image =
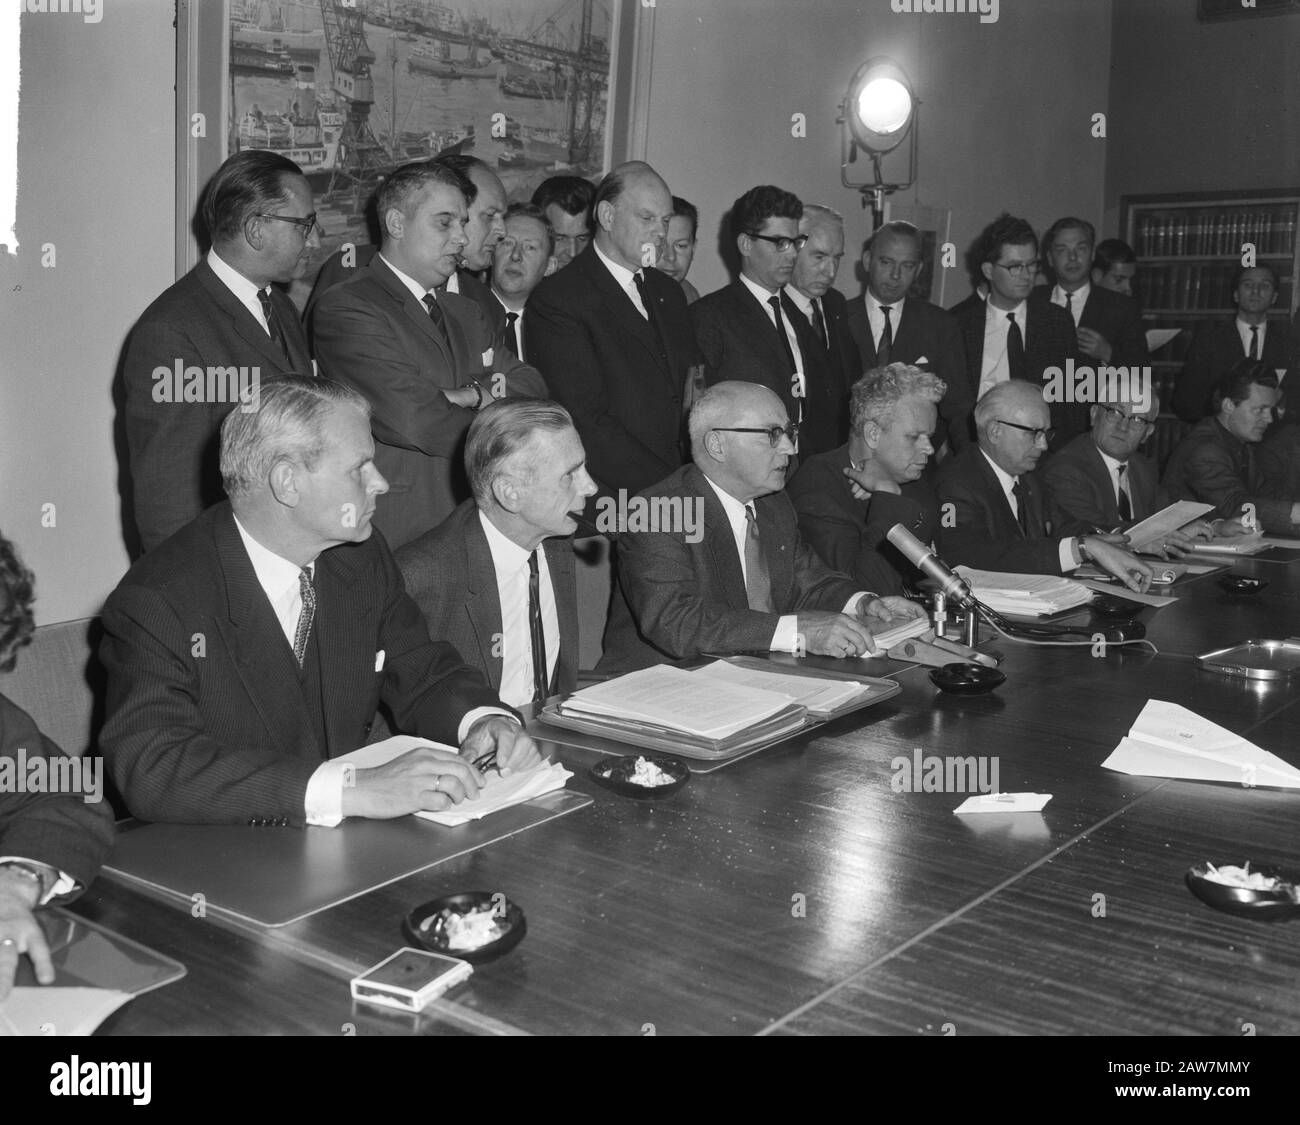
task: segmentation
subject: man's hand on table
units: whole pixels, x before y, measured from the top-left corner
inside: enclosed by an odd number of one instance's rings
[[[427,747],[417,747],[382,765],[354,771],[351,784],[345,783],[342,794],[342,813],[344,817],[357,816],[379,819],[393,818],[418,811],[441,811],[468,798],[475,798],[484,782],[483,776],[466,760],[454,752]]]
[[[477,761],[495,750],[496,756],[495,764],[502,774],[530,768],[541,762],[541,754],[534,742],[517,721],[502,715],[493,715],[479,720],[470,728],[461,747],[462,757],[469,761]]]
[[[37,980],[42,984],[51,984],[56,978],[44,934],[34,915],[41,888],[36,882],[0,868],[0,1002],[10,994],[20,955],[27,955],[32,961]]]

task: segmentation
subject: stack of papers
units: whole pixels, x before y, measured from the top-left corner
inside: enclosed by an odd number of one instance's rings
[[[1213,510],[1213,505],[1190,501],[1176,501],[1129,528],[1125,533],[1134,551],[1144,551],[1163,542],[1168,535]]]
[[[787,701],[799,704],[814,714],[826,714],[857,701],[870,692],[866,684],[855,681],[845,681],[743,667],[719,660],[691,674],[697,679],[703,678],[713,682],[734,684],[782,694]]]
[[[1204,541],[1196,541],[1192,547],[1193,552],[1198,554],[1246,556],[1256,554],[1269,548],[1272,544],[1265,539],[1262,532],[1256,532],[1248,535],[1229,537],[1220,536]]]
[[[480,789],[478,796],[442,811],[417,811],[415,816],[447,826],[457,826],[565,787],[566,781],[574,775],[561,765],[544,761],[533,768],[503,776],[495,769],[485,771],[486,784]],[[379,766],[415,748],[428,747],[458,753],[457,748],[410,735],[398,735],[338,757],[335,761],[350,762],[360,769]]]
[[[1127,735],[1103,763],[1103,767],[1127,774],[1225,782],[1246,786],[1300,788],[1300,771],[1274,755],[1181,706],[1151,699],[1144,707]]]
[[[903,617],[893,618],[879,625],[872,624],[868,625],[878,648],[882,651],[890,649],[899,642],[919,636],[928,631],[931,626],[929,619],[924,615],[918,618]]]
[[[955,570],[970,586],[975,597],[996,612],[1021,616],[1043,616],[1089,604],[1093,593],[1080,583],[1063,577],[982,571],[959,565]]]

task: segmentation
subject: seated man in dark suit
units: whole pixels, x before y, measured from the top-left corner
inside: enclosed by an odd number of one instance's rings
[[[736,282],[703,297],[689,309],[705,365],[705,382],[710,385],[723,381],[750,381],[766,386],[780,398],[792,420],[801,425],[808,410],[805,401],[807,367],[793,317],[797,311],[786,290],[805,239],[798,229],[803,210],[799,198],[777,187],[768,185],[751,188],[731,206],[730,228],[740,255],[741,269]]]
[[[505,320],[504,340],[507,347],[518,358],[526,360],[523,315],[528,298],[541,280],[556,271],[553,233],[541,210],[530,203],[512,204],[507,210],[505,222],[506,233],[494,249],[490,291]]]
[[[1093,284],[1091,278],[1096,230],[1090,222],[1068,216],[1057,220],[1044,235],[1042,244],[1053,286],[1036,288],[1030,299],[1035,302],[1047,302],[1065,309],[1071,316],[1076,327],[1079,351],[1095,364],[1142,369],[1151,364],[1138,304],[1134,299]]]
[[[1284,535],[1295,535],[1300,521],[1300,496],[1280,492],[1286,481],[1267,478],[1254,453],[1269,427],[1278,398],[1276,373],[1265,363],[1242,360],[1215,387],[1212,396],[1215,414],[1198,422],[1171,454],[1162,481],[1173,497],[1213,504],[1215,508],[1208,516],[1226,520],[1242,519],[1247,529],[1258,527]]]
[[[103,796],[102,759],[67,759],[62,750],[41,732],[28,714],[0,694],[0,813],[0,1002],[9,994],[20,956],[30,957],[38,982],[50,985],[55,976],[44,932],[34,915],[38,908],[81,892],[93,881],[110,849],[114,832],[112,811]],[[33,630],[33,577],[18,558],[11,543],[0,534],[0,673],[13,670],[18,650],[30,641]]]
[[[375,465],[368,404],[360,394],[333,381],[287,377],[264,389],[257,412],[230,414],[222,428],[221,467],[229,501],[214,506],[133,567],[104,604],[101,655],[108,674],[107,714],[100,743],[115,781],[132,814],[146,820],[274,826],[335,825],[348,816],[391,818],[422,809],[438,810],[476,794],[482,779],[472,764],[495,749],[498,764],[511,769],[535,764],[538,750],[477,671],[465,666],[451,645],[430,640],[425,620],[407,594],[387,544],[371,527],[376,500],[388,487]],[[359,770],[330,760],[364,745],[381,700],[399,731],[459,746],[461,753],[420,747],[380,767]]]
[[[1042,474],[1047,487],[1049,519],[1058,530],[1081,529],[1101,534],[1121,533],[1167,506],[1173,499],[1160,483],[1156,465],[1138,451],[1154,429],[1160,406],[1153,395],[1140,402],[1118,394],[1109,401],[1092,406],[1090,414],[1092,426],[1090,432],[1076,438],[1049,459]],[[1167,556],[1185,554],[1195,538],[1208,538],[1214,533],[1210,526],[1198,519],[1156,544],[1140,544]]]
[[[867,372],[851,389],[852,426],[848,444],[806,460],[793,477],[787,490],[798,514],[800,531],[819,556],[832,567],[849,575],[864,587],[885,594],[904,594],[904,581],[919,577],[914,567],[885,540],[889,529],[900,522],[922,542],[932,542],[938,526],[938,499],[932,487],[920,479],[934,450],[931,442],[945,385],[937,376],[900,362]]]
[[[1172,404],[1175,411],[1184,421],[1195,423],[1217,414],[1217,407],[1211,400],[1212,393],[1222,377],[1244,359],[1259,361],[1281,381],[1297,368],[1297,358],[1283,322],[1269,323],[1267,313],[1276,303],[1278,295],[1277,275],[1271,265],[1257,265],[1239,269],[1233,281],[1233,299],[1238,309],[1234,318],[1202,322],[1195,333],[1182,371],[1175,385]]]
[[[1009,379],[1026,380],[1043,386],[1053,377],[1063,378],[1068,360],[1080,361],[1075,324],[1067,312],[1048,303],[1029,302],[1038,268],[1038,243],[1031,226],[1024,220],[1004,213],[981,233],[973,253],[990,288],[985,304],[967,304],[956,314],[965,350],[968,390],[976,401],[994,386]],[[1050,405],[1055,448],[1087,429],[1087,406],[1058,400]]]
[[[458,256],[457,268],[445,281],[445,291],[468,298],[481,307],[494,331],[504,326],[503,312],[480,277],[492,264],[495,247],[504,235],[504,216],[507,206],[505,189],[496,172],[481,159],[462,154],[436,158],[433,162],[451,170],[461,177],[468,209],[464,232],[466,241]],[[372,244],[347,244],[328,257],[319,270],[304,312],[304,320],[309,322],[319,299],[328,289],[347,280],[370,265],[380,247]],[[377,218],[380,230],[374,233],[382,241],[382,221]]]
[[[805,242],[798,252],[791,280],[784,292],[798,311],[790,317],[795,327],[804,361],[804,416],[800,431],[800,457],[824,453],[842,444],[849,435],[848,391],[862,370],[860,354],[848,326],[845,298],[833,285],[844,251],[843,219],[837,212],[818,204],[805,205],[798,229]]]
[[[919,367],[934,373],[947,386],[938,409],[938,420],[933,439],[937,450],[947,441],[954,451],[970,441],[969,415],[974,403],[965,370],[963,346],[955,317],[927,300],[907,296],[921,265],[921,233],[910,223],[895,221],[878,228],[863,250],[862,261],[868,285],[862,297],[848,304],[848,324],[858,346],[864,370],[879,368],[896,362]]]
[[[650,530],[626,530],[618,538],[618,583],[598,672],[618,673],[710,652],[725,654],[757,649],[845,657],[877,651],[871,627],[892,618],[924,616],[921,608],[908,600],[866,593],[847,576],[828,568],[799,534],[795,511],[783,489],[796,433],[775,393],[751,383],[723,382],[705,391],[690,411],[690,430],[694,461],[641,495],[652,516]]]
[[[550,224],[555,236],[555,249],[556,269],[562,269],[585,251],[592,240],[592,211],[596,188],[590,181],[571,175],[556,175],[543,180],[535,190],[530,202],[541,209]]]
[[[476,411],[493,398],[516,394],[541,395],[545,389],[539,374],[508,352],[501,328],[496,330],[477,304],[460,295],[435,292],[455,272],[457,255],[465,246],[466,206],[461,177],[438,162],[421,162],[397,168],[380,187],[378,206],[384,233],[380,252],[368,267],[321,296],[308,323],[321,374],[359,389],[372,404],[377,466],[390,483],[391,492],[379,505],[375,522],[394,549],[436,526],[469,494],[460,469],[464,435]]]
[[[618,166],[601,181],[593,207],[596,240],[568,266],[543,279],[529,298],[525,327],[529,355],[544,375],[552,397],[570,412],[587,453],[590,472],[603,494],[634,493],[663,478],[681,463],[682,405],[687,371],[699,358],[681,286],[654,267],[667,230],[672,204],[668,186],[648,164],[633,162]]]
[[[469,664],[479,670],[508,705],[538,704],[556,692],[569,692],[576,688],[579,646],[575,564],[571,538],[587,499],[597,491],[585,468],[585,452],[569,415],[561,406],[545,400],[513,399],[490,404],[471,424],[466,443],[466,463],[474,498],[464,503],[441,525],[402,548],[396,555],[408,591],[428,621],[431,637],[450,642]]]
[[[217,458],[218,429],[232,407],[252,408],[260,385],[284,372],[312,373],[311,361],[294,304],[277,286],[303,276],[319,243],[311,187],[294,162],[267,150],[245,150],[227,159],[207,186],[200,211],[212,245],[204,260],[150,304],[131,333],[124,358],[125,422],[135,521],[143,550],[151,550],[221,497]]]
[[[1135,592],[1149,587],[1153,570],[1130,553],[1096,535],[1062,534],[1047,518],[1043,486],[1034,469],[1049,443],[1050,415],[1039,387],[1023,380],[1012,380],[996,384],[977,402],[974,417],[978,441],[942,463],[937,479],[941,515],[939,537],[942,556],[949,565],[1003,572],[1063,575],[1090,561],[1119,578]]]

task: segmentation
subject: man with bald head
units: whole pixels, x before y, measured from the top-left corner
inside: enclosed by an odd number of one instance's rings
[[[529,298],[524,324],[529,356],[542,373],[552,396],[570,412],[588,456],[588,469],[604,495],[638,492],[668,475],[681,464],[682,401],[687,369],[699,360],[681,286],[656,268],[674,207],[668,185],[647,163],[629,162],[614,169],[600,182],[593,205],[595,240],[566,267],[543,279]]]
[[[977,442],[941,464],[937,479],[941,515],[939,535],[942,556],[948,564],[1002,572],[1063,575],[1090,561],[1120,579],[1137,592],[1150,586],[1152,569],[1125,550],[1094,534],[1061,534],[1047,516],[1043,484],[1034,471],[1051,438],[1050,413],[1039,386],[1023,380],[1006,380],[995,385],[978,400],[974,413]]]
[[[780,399],[771,390],[751,383],[726,381],[709,388],[692,406],[689,426],[693,461],[641,495],[653,517],[618,537],[618,591],[615,596],[598,671],[618,673],[703,654],[762,650],[850,657],[877,651],[871,629],[892,618],[923,616],[920,607],[900,597],[879,598],[825,565],[799,533],[794,509],[783,488],[797,433]]]

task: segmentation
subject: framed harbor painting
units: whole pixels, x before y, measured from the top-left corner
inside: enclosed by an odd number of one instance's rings
[[[631,115],[638,87],[645,83],[654,8],[635,0],[458,0],[455,8],[421,0],[179,0],[177,25],[178,275],[196,263],[203,247],[194,216],[203,186],[228,154],[252,147],[280,152],[300,165],[312,186],[322,227],[321,262],[344,242],[370,242],[365,206],[383,177],[402,162],[466,152],[496,168],[512,201],[528,198],[540,180],[562,172],[596,180],[607,168],[635,153],[644,130]],[[294,295],[302,303],[310,277]]]

